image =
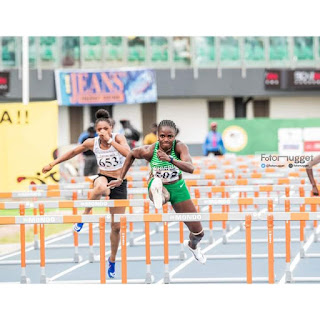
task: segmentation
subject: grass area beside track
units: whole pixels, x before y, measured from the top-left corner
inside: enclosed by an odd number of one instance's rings
[[[19,226],[12,225],[8,226],[2,225],[4,226],[0,226],[0,244],[14,244],[20,242],[20,230]],[[45,224],[45,237],[61,233],[67,230],[72,230],[73,224]],[[45,212],[52,215],[56,214],[58,215],[62,213],[66,215],[72,215],[72,209],[54,209],[46,209]],[[26,225],[26,242],[33,242],[34,236],[33,225]],[[0,210],[0,216],[19,216],[19,209],[8,209],[6,210]],[[106,213],[105,208],[93,208],[93,214],[102,214]],[[29,216],[33,215],[33,209],[25,209],[25,215]],[[78,214],[82,214],[85,208],[78,208]],[[39,227],[38,229],[38,235],[39,233]]]

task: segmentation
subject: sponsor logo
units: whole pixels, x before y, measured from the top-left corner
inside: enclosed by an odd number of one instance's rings
[[[109,206],[110,202],[109,204],[108,201],[100,201],[94,200],[96,201],[92,201],[80,202],[80,207],[105,207]]]
[[[43,216],[44,217],[38,216],[40,217],[24,217],[22,218],[22,222],[25,223],[35,224],[39,223],[43,224],[48,223],[56,223],[57,221],[58,220],[54,217],[46,216],[47,217]]]
[[[201,220],[201,215],[199,214],[173,214],[175,215],[170,215],[169,218],[172,221],[196,221]]]

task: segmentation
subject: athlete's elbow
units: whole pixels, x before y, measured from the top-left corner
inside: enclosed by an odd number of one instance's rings
[[[131,152],[131,151],[126,149],[124,153],[124,156],[127,157],[128,157]]]
[[[193,166],[189,168],[187,172],[193,174],[194,170],[194,167]]]

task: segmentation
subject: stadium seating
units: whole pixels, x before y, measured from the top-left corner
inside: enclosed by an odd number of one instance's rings
[[[215,38],[213,37],[196,37],[195,39],[196,53],[196,59],[197,65],[204,65],[209,64],[215,61]]]
[[[2,37],[2,65],[7,67],[11,67],[16,66],[16,51],[15,53],[16,47],[16,40],[18,40],[14,37]]]
[[[265,59],[264,47],[263,40],[261,37],[247,37],[246,36],[244,45],[245,55],[245,60],[261,61]]]
[[[294,55],[297,59],[298,60],[313,60],[314,58],[313,41],[313,37],[294,37]]]
[[[128,40],[128,61],[131,62],[141,62],[145,61],[146,56],[145,41],[144,37],[132,37],[134,38]]]
[[[41,66],[49,68],[79,66],[81,54],[83,54],[82,61],[83,67],[101,67],[101,62],[121,67],[130,64],[144,65],[147,61],[147,56],[150,57],[151,66],[168,66],[171,62],[173,66],[188,67],[193,63],[201,67],[215,67],[219,61],[223,67],[240,67],[243,57],[246,66],[251,67],[267,68],[271,66],[280,66],[287,67],[296,62],[296,66],[317,68],[320,57],[320,37],[287,37],[283,36],[271,37],[214,37],[210,36],[182,37],[174,36],[171,41],[169,37],[162,37],[156,36],[147,38],[138,36],[132,37],[102,37],[98,36],[92,37],[76,37],[58,37],[48,36],[46,37],[29,37],[29,59],[31,67]],[[0,65],[9,68],[17,68],[21,61],[17,52],[21,49],[21,37],[1,37],[0,43],[1,61]],[[168,58],[172,56],[172,63]]]
[[[240,55],[239,40],[235,37],[222,37],[220,41],[220,47],[221,61],[233,61],[240,60]]]
[[[84,59],[88,61],[96,60],[99,61],[101,60],[102,54],[101,40],[100,37],[83,37],[83,45]]]
[[[62,37],[62,62],[63,66],[72,66],[76,63],[75,62],[80,60],[80,38],[78,37]]]
[[[168,39],[165,37],[152,37],[150,38],[151,56],[151,61],[156,62],[164,62],[168,61]]]
[[[54,61],[55,59],[54,55],[56,43],[56,37],[40,37],[40,54],[41,60],[46,61]]]
[[[289,53],[288,42],[286,37],[270,37],[269,40],[269,59],[272,60],[287,60],[289,57]]]
[[[119,61],[123,60],[123,42],[122,37],[106,37],[105,40],[105,44],[106,50],[105,52],[106,60],[111,61]]]

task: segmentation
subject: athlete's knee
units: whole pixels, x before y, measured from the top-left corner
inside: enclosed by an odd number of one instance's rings
[[[100,184],[98,185],[94,188],[94,192],[98,195],[100,195],[107,194],[108,196],[108,191],[109,187],[108,189],[107,186]]]
[[[192,246],[194,247],[198,246],[197,245],[201,240],[204,236],[204,231],[203,229],[199,232],[190,232],[189,238]]]

